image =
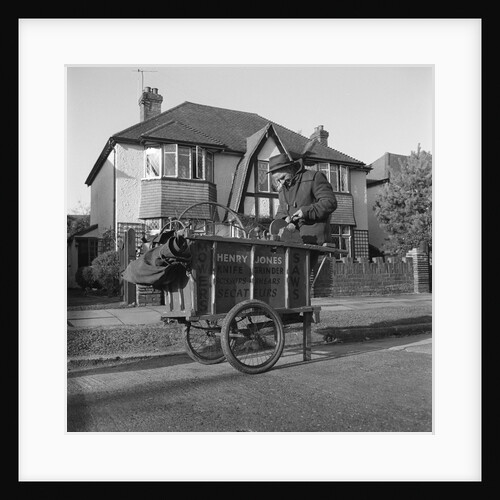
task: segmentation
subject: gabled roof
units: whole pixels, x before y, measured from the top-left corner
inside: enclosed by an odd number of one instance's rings
[[[304,150],[309,139],[257,114],[193,103],[187,101],[177,106],[119,132],[115,134],[110,138],[89,175],[86,181],[87,186],[91,184],[104,162],[112,146],[116,143],[136,143],[140,144],[147,140],[155,140],[169,142],[181,142],[210,146],[216,149],[243,154],[247,153],[247,139],[265,128],[268,124],[272,124],[290,155],[298,157]],[[316,141],[311,149],[311,157],[319,160],[342,163],[361,168],[367,168],[364,163],[332,148],[323,145]]]
[[[260,145],[269,133],[276,135],[271,124],[267,124],[266,126],[251,136],[247,138],[247,144],[245,153],[238,164],[235,173],[229,197],[228,204],[229,208],[237,211],[241,200],[242,194],[245,188],[245,183],[253,155],[258,149]],[[275,139],[279,141],[279,137]]]

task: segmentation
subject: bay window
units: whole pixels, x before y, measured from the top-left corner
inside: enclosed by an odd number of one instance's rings
[[[332,234],[332,241],[338,249],[346,250],[349,252],[348,256],[351,257],[351,226],[345,225],[331,224]]]
[[[145,148],[145,178],[154,178],[167,177],[183,179],[193,179],[206,180],[213,183],[214,176],[213,169],[214,165],[213,158],[213,154],[205,149],[198,146],[193,147],[176,144],[165,144],[162,146],[150,146]]]
[[[191,158],[192,160],[191,148],[178,146],[177,162],[178,166],[177,175],[178,178],[189,179],[191,178]]]
[[[338,173],[339,175],[338,179],[339,185],[339,189],[337,189],[341,192],[347,192],[349,191],[348,186],[348,168],[345,166],[340,166]]]
[[[158,147],[149,147],[145,149],[145,178],[156,178],[160,176],[161,156],[161,149]]]
[[[163,172],[163,176],[176,177],[176,166],[177,144],[168,144],[163,146],[164,155]]]
[[[310,170],[317,170],[321,172],[325,175],[327,179],[332,185],[333,191],[338,192],[349,192],[349,175],[348,177],[349,172],[347,166],[333,164],[324,162],[326,163],[320,163],[310,166],[305,167]]]

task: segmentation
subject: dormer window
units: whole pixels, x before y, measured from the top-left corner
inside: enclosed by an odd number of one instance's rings
[[[145,178],[159,178],[163,177],[183,179],[195,179],[213,182],[213,154],[207,150],[198,146],[188,146],[177,144],[165,144],[162,146],[149,146],[145,148]]]

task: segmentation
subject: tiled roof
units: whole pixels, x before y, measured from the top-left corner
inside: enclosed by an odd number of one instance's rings
[[[291,154],[302,152],[309,139],[257,114],[198,104],[187,101],[158,115],[113,135],[115,141],[138,141],[145,136],[150,136],[152,131],[163,131],[161,139],[171,139],[168,135],[169,127],[163,128],[172,122],[176,122],[176,132],[180,132],[184,125],[185,138],[178,134],[176,140],[184,139],[187,143],[194,139],[193,134],[199,134],[205,137],[205,141],[236,152],[245,153],[247,144],[246,140],[271,122]],[[364,163],[345,154],[316,142],[312,155],[322,159],[356,164],[364,167]],[[198,138],[191,142],[198,142]]]
[[[95,225],[92,225],[82,229],[76,233],[67,238],[67,241],[70,242],[76,237],[79,237],[89,233],[93,231],[98,228],[98,224],[93,224]]]
[[[354,214],[354,200],[352,195],[347,193],[337,193],[335,194],[337,201],[337,206],[336,210],[332,213],[330,221],[333,224],[356,225]]]
[[[247,149],[247,139],[270,124],[272,124],[286,149],[292,157],[299,157],[308,143],[309,139],[257,114],[193,103],[187,101],[177,106],[119,132],[111,137],[97,161],[85,182],[90,185],[104,162],[112,144],[122,142],[137,143],[150,139],[208,145],[225,150],[245,154]],[[366,168],[364,163],[332,148],[323,145],[316,141],[313,146],[310,156],[318,160],[345,163],[355,167]]]
[[[172,120],[166,123],[161,124],[149,130],[142,134],[142,138],[147,138],[153,140],[165,140],[177,142],[187,142],[208,145],[212,145],[218,147],[224,146],[219,140],[212,138],[188,125],[179,122],[175,120]]]

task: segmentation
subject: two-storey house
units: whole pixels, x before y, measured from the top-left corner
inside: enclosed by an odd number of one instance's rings
[[[145,87],[139,101],[140,117],[139,122],[109,138],[89,174],[86,183],[91,189],[91,225],[95,228],[81,237],[100,238],[105,230],[113,229],[119,238],[127,228],[133,227],[140,233],[158,230],[170,220],[175,219],[193,204],[208,201],[216,202],[244,216],[266,223],[271,221],[277,209],[278,197],[267,174],[269,157],[285,152],[293,158],[300,156],[307,146],[309,150],[305,167],[322,170],[332,184],[339,206],[330,218],[337,245],[349,250],[351,256],[368,256],[368,231],[366,177],[369,168],[364,163],[328,146],[328,133],[321,125],[316,128],[310,137],[306,137],[257,114],[187,102],[161,112],[162,97],[156,88]],[[212,216],[208,205],[199,207],[197,217],[209,221]],[[78,263],[71,268],[76,272]]]

